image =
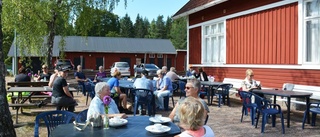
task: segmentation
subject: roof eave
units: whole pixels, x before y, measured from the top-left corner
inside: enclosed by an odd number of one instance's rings
[[[174,20],[182,17],[187,16],[191,14],[195,13],[202,10],[216,5],[227,1],[229,0],[215,0],[217,1],[213,1],[204,5],[200,6],[185,12],[172,17]]]

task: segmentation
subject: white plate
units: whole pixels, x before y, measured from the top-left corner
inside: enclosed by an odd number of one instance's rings
[[[168,117],[162,117],[159,119],[154,117],[150,117],[149,120],[154,123],[162,123],[160,124],[165,123],[171,122],[171,119]]]
[[[113,127],[116,127],[126,125],[128,122],[128,120],[124,119],[120,119],[116,121],[115,119],[111,118],[109,121],[109,125]]]
[[[151,126],[147,126],[145,129],[150,132],[154,134],[159,134],[167,132],[171,130],[171,128],[167,126],[163,125],[162,124],[162,128],[160,130],[154,127],[156,126],[152,125],[149,125]]]

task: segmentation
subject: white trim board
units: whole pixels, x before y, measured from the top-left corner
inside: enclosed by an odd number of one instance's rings
[[[244,11],[240,12],[225,16],[211,20],[204,22],[193,25],[188,27],[188,30],[194,28],[205,25],[211,24],[218,21],[225,20],[241,16],[249,14],[254,13],[265,10],[281,6],[289,4],[296,2],[298,2],[298,0],[285,0],[278,2],[263,6],[259,7]]]
[[[194,67],[214,67],[231,68],[262,68],[279,69],[292,69],[309,70],[320,70],[320,65],[264,65],[246,64],[191,64],[193,68]]]

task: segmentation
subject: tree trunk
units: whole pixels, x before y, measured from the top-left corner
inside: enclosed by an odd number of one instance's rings
[[[11,115],[6,97],[7,94],[5,86],[5,77],[6,73],[4,61],[3,48],[3,41],[2,24],[0,23],[0,137],[16,137],[16,133],[15,132]],[[2,21],[1,14],[2,16],[2,0],[0,0],[0,22],[3,22]]]

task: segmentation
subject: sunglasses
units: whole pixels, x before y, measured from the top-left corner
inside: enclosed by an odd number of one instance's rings
[[[185,89],[189,90],[191,88],[195,88],[193,87],[185,87]]]
[[[44,69],[48,69],[46,68],[41,68]]]

